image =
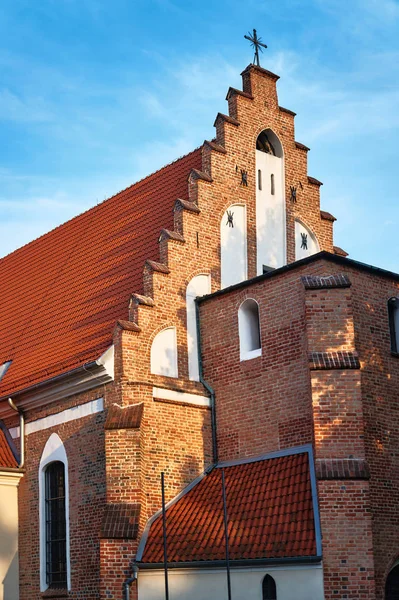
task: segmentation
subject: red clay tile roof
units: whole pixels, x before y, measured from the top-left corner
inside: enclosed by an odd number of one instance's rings
[[[300,557],[313,557],[317,555],[316,538],[309,459],[308,453],[304,452],[225,467],[230,559],[234,560]],[[221,473],[221,468],[215,468],[167,509],[167,531],[168,563],[225,560],[225,549]],[[163,557],[162,516],[157,516],[150,527],[143,554],[137,558],[143,563],[162,563]]]
[[[9,441],[7,438],[5,429],[4,425],[0,421],[0,470],[2,467],[11,468],[15,468],[19,466],[13,452],[11,449]]]
[[[96,359],[112,344],[112,332],[117,320],[128,318],[128,301],[132,292],[142,292],[142,274],[146,259],[159,260],[158,237],[162,228],[173,229],[173,206],[177,198],[187,198],[189,170],[202,168],[201,147],[187,155],[0,260],[0,277],[2,293],[2,309],[0,313],[0,364],[12,359],[12,364],[0,384],[0,397],[26,388]]]

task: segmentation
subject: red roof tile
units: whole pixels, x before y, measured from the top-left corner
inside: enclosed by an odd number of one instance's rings
[[[225,467],[230,560],[302,557],[317,556],[316,538],[309,459],[308,453],[304,452]],[[212,561],[225,559],[225,550],[221,472],[221,468],[215,468],[167,509],[167,532],[168,562]],[[141,563],[161,563],[163,559],[162,515],[152,522],[142,556],[138,557]]]
[[[202,169],[201,147],[189,154],[0,260],[0,278],[2,290],[2,309],[0,313],[0,364],[12,359],[12,364],[0,384],[0,396],[26,388],[98,358],[112,344],[112,332],[117,320],[128,318],[128,301],[132,292],[142,292],[142,274],[146,259],[159,260],[158,239],[161,228],[173,229],[173,207],[177,197],[187,198],[188,177],[191,169]]]
[[[17,461],[11,448],[9,440],[7,438],[6,430],[3,424],[0,422],[0,469],[3,467],[10,468],[14,468],[18,467]]]

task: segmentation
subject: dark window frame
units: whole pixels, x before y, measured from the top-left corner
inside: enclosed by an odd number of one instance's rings
[[[394,355],[399,354],[399,331],[396,331],[395,320],[395,316],[397,311],[399,311],[399,297],[391,297],[388,301],[388,311],[389,323],[390,335],[391,351]]]
[[[266,574],[262,582],[262,600],[277,600],[277,596],[276,583],[274,579],[270,574]]]
[[[51,588],[67,589],[67,539],[66,504],[65,464],[61,461],[54,461],[47,466],[44,473],[45,485],[45,544],[46,566],[46,583]]]

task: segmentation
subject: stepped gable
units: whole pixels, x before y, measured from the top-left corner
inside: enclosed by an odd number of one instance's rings
[[[298,557],[316,557],[320,551],[316,530],[317,519],[314,512],[315,492],[312,488],[310,458],[306,450],[295,453],[292,449],[291,454],[249,460],[224,466],[226,486],[226,501],[229,523],[229,552],[231,561],[266,559],[282,559]],[[224,535],[221,469],[216,467],[169,504],[166,511],[168,554],[168,563],[178,563],[204,561],[223,561],[225,557],[225,539]],[[163,549],[162,514],[158,514],[150,523],[137,556],[138,561],[145,564],[163,563]]]
[[[0,260],[0,279],[2,283],[2,310],[0,314],[0,365],[11,359],[12,363],[0,385],[0,397],[29,387],[95,360],[112,344],[112,333],[117,319],[128,319],[128,303],[132,292],[143,293],[143,266],[146,260],[159,261],[158,237],[162,227],[173,230],[174,220],[173,209],[177,198],[187,198],[189,173],[193,170],[202,171],[202,148],[199,148]]]

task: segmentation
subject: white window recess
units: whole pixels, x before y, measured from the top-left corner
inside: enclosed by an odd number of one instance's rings
[[[390,328],[391,344],[391,351],[397,355],[399,352],[399,297],[393,297],[388,300],[389,324]]]
[[[295,259],[298,260],[314,254],[319,252],[319,245],[316,237],[314,233],[306,226],[300,221],[296,219],[295,224]]]
[[[229,207],[223,216],[220,224],[221,240],[221,288],[224,288],[247,279],[247,238],[246,209],[244,205],[234,204]]]
[[[258,177],[256,193],[256,223],[257,245],[257,275],[262,274],[264,266],[271,268],[277,268],[286,264],[286,224],[285,203],[284,166],[283,149],[277,135],[269,129],[262,132],[258,137],[256,147],[256,166]]]
[[[202,274],[194,277],[188,284],[186,292],[187,329],[188,366],[190,380],[199,381],[198,341],[197,336],[197,330],[195,304],[195,298],[198,297],[203,296],[211,292],[211,280],[209,275]]]
[[[46,573],[46,518],[45,495],[45,475],[46,467],[55,461],[59,461],[64,464],[65,474],[65,508],[66,530],[66,556],[67,578],[67,590],[71,589],[70,549],[69,502],[69,491],[68,460],[64,445],[59,436],[53,432],[47,441],[42,454],[39,467],[39,522],[40,544],[40,588],[43,593],[48,587]]]
[[[163,330],[156,335],[152,343],[151,350],[151,373],[169,377],[178,378],[177,340],[175,327],[170,327]]]
[[[261,347],[259,309],[258,303],[252,299],[246,299],[241,305],[238,312],[239,335],[240,349],[240,360],[243,361],[252,359],[261,355],[262,352]]]

